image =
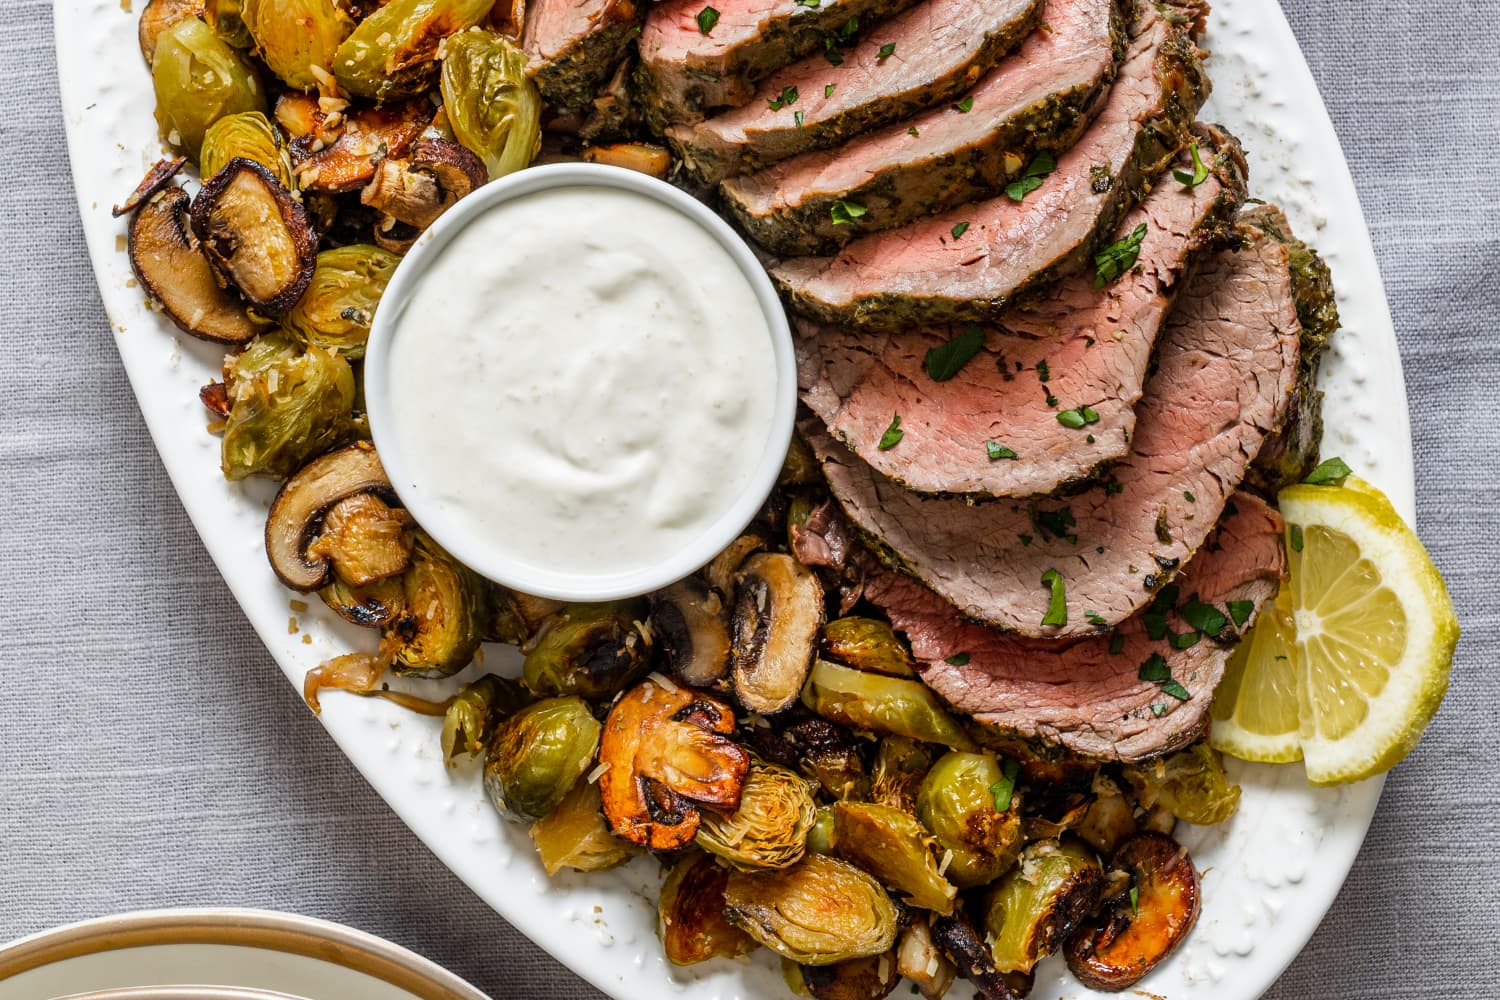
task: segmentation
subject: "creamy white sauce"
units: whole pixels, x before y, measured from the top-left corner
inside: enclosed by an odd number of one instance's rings
[[[411,485],[437,503],[453,526],[500,558],[562,573],[611,574],[640,569],[681,549],[722,516],[743,493],[762,458],[774,418],[776,379],[771,332],[755,293],[728,251],[697,223],[658,201],[633,192],[593,186],[554,188],[497,204],[466,226],[433,258],[393,331],[388,375],[390,412]]]

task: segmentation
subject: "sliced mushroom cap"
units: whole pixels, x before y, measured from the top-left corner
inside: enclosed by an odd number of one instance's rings
[[[205,0],[150,0],[142,11],[138,22],[138,42],[143,56],[148,66],[153,62],[158,38],[161,34],[180,21],[203,14]]]
[[[1169,837],[1155,832],[1141,832],[1123,843],[1111,859],[1111,867],[1129,872],[1133,887],[1107,904],[1093,920],[1083,926],[1069,940],[1066,951],[1069,968],[1084,985],[1098,990],[1119,991],[1134,985],[1177,947],[1190,931],[1199,913],[1200,889],[1198,873],[1186,850]]]
[[[361,202],[378,210],[388,217],[423,230],[460,199],[487,181],[486,167],[479,158],[457,143],[435,138],[418,140],[409,157],[401,160],[385,159],[378,165],[371,180],[361,193]]]
[[[726,676],[729,669],[730,639],[728,619],[721,596],[697,577],[690,577],[652,595],[650,621],[652,632],[659,643],[672,673],[686,683],[698,687],[712,687]]]
[[[764,538],[752,533],[743,535],[736,539],[713,559],[703,571],[707,583],[727,599],[734,595],[736,575],[741,566],[749,556],[767,548],[767,543]]]
[[[868,956],[830,965],[800,965],[787,959],[782,960],[783,978],[794,994],[816,1000],[883,1000],[893,992],[901,979],[894,953],[887,952],[876,956]]]
[[[312,558],[328,558],[338,579],[352,587],[363,587],[402,573],[411,565],[413,519],[406,510],[389,506],[375,494],[361,493],[341,499],[328,510],[320,536],[308,546],[307,555]]]
[[[607,718],[601,743],[599,762],[607,767],[599,779],[605,814],[617,836],[653,850],[666,851],[687,847],[700,827],[699,804],[730,812],[737,808],[750,763],[749,753],[726,738],[734,729],[734,716],[729,706],[709,696],[666,682],[654,675],[624,694],[615,704]]]
[[[268,313],[285,312],[301,297],[314,273],[318,239],[304,208],[267,168],[251,160],[237,157],[205,182],[189,212],[192,230],[215,269],[256,307]]]
[[[286,586],[302,592],[317,590],[332,581],[334,574],[328,557],[309,554],[308,546],[330,508],[343,499],[365,493],[393,499],[394,495],[388,478],[372,445],[361,441],[336,450],[312,461],[284,484],[270,505],[265,532],[265,547],[273,571]]]
[[[340,121],[324,113],[314,98],[300,94],[288,94],[277,101],[276,118],[293,136],[291,151],[294,171],[303,190],[338,194],[357,190],[371,181],[381,160],[404,157],[433,119],[431,105],[424,101],[408,101],[343,112]]]
[[[244,304],[234,292],[221,287],[207,258],[202,254],[187,227],[189,196],[180,188],[171,188],[156,195],[138,210],[129,225],[128,248],[133,272],[147,294],[180,329],[198,338],[222,344],[244,345],[264,329],[247,315]]]
[[[931,927],[934,942],[955,964],[958,973],[974,986],[983,1000],[1015,1000],[1016,995],[1009,986],[1006,975],[998,969],[982,936],[961,910],[957,910],[950,916],[940,916],[933,919]]]
[[[825,617],[823,588],[816,575],[789,555],[764,553],[746,559],[737,576],[732,629],[731,661],[736,695],[744,706],[767,715],[782,711],[796,701],[814,661],[818,634]]]
[[[186,156],[177,156],[172,158],[160,160],[150,168],[140,183],[121,205],[113,207],[111,213],[114,218],[127,215],[168,184],[188,161]]]

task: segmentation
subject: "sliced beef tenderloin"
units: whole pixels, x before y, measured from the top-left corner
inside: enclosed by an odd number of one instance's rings
[[[900,226],[936,211],[999,193],[1040,149],[1057,153],[1072,146],[1100,108],[1125,47],[1126,27],[1119,0],[1046,0],[1042,26],[966,95],[973,102],[967,114],[954,114],[951,107],[935,109],[856,138],[835,149],[803,154],[751,175],[726,181],[720,190],[728,207],[756,242],[783,256],[829,252],[865,232]],[[866,214],[834,223],[831,208],[839,200],[860,204]]]
[[[1094,251],[1162,169],[1185,147],[1194,115],[1208,95],[1209,83],[1193,33],[1194,20],[1183,15],[1198,5],[1141,4],[1128,53],[1102,110],[1075,146],[1058,158],[1056,169],[1020,203],[1004,195],[954,208],[911,224],[859,237],[835,256],[794,258],[774,267],[771,275],[798,313],[824,322],[888,328],[994,318],[1017,293],[1088,263]]]
[[[552,110],[566,115],[589,111],[599,88],[615,72],[642,21],[647,0],[530,0],[526,8],[521,45],[528,58],[528,73]]]
[[[924,581],[972,620],[1036,638],[1077,636],[1117,624],[1145,607],[1201,545],[1281,415],[1296,379],[1300,330],[1293,301],[1287,247],[1246,226],[1241,247],[1213,257],[1180,296],[1176,308],[1182,318],[1160,343],[1155,371],[1145,387],[1129,452],[1102,482],[1069,497],[971,505],[961,500],[923,498],[882,477],[809,420],[803,431],[821,461],[833,493],[854,526],[890,564]],[[1081,422],[1072,431],[1085,442],[1091,426]]]
[[[1236,141],[1214,129],[1200,130],[1199,156],[1213,167],[1207,180],[1190,189],[1167,176],[1121,224],[1119,235],[1146,225],[1137,266],[1105,290],[1094,289],[1092,275],[1072,276],[1044,290],[1038,300],[1006,311],[996,326],[864,331],[799,322],[797,345],[801,397],[832,433],[876,471],[911,490],[925,494],[1022,497],[1050,493],[1126,455],[1155,343],[1186,270],[1205,244],[1226,230],[1245,195],[1244,165]],[[929,352],[983,338],[975,357],[944,382],[935,381],[925,362]],[[875,447],[895,413],[902,414],[902,445],[883,451]],[[1087,406],[1093,411],[1084,434],[1059,422],[1059,413]]]
[[[1210,704],[1238,631],[1251,623],[1254,609],[1274,597],[1284,570],[1280,515],[1251,494],[1237,493],[1212,539],[1194,558],[1160,608],[1126,621],[1117,631],[1061,642],[1020,638],[967,622],[938,595],[910,578],[884,570],[868,575],[863,596],[884,610],[897,630],[905,633],[925,682],[956,708],[1007,737],[1062,746],[1075,753],[1102,760],[1139,761],[1171,753],[1200,739],[1207,727]],[[1217,636],[1201,635],[1180,611],[1194,601],[1211,606],[1228,624]],[[1187,649],[1176,648],[1170,636],[1199,636]]]
[[[852,136],[952,100],[967,91],[1037,25],[1043,0],[926,0],[921,5],[864,30],[847,50],[833,46],[825,54],[810,56],[763,79],[749,103],[697,124],[671,126],[665,133],[691,173],[704,182],[715,182],[736,174],[748,172],[808,150],[828,147]]]
[[[703,31],[704,0],[662,0],[651,5],[640,39],[642,88],[652,122],[660,129],[670,124],[700,122],[710,110],[746,104],[754,95],[757,81],[807,54],[824,50],[829,37],[836,38],[852,17],[857,25],[888,16],[914,5],[915,0],[823,0],[818,4],[773,0],[718,0],[713,6],[719,15],[708,31]]]

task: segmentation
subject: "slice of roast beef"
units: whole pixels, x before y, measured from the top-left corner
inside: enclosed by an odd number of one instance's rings
[[[1181,318],[1160,343],[1156,365],[1139,406],[1129,454],[1113,467],[1109,478],[1075,495],[1028,502],[1001,501],[977,506],[951,499],[925,499],[882,477],[809,420],[803,432],[819,457],[833,493],[854,526],[890,564],[924,581],[971,619],[1031,637],[1077,636],[1118,624],[1147,605],[1204,541],[1263,443],[1276,428],[1296,378],[1300,330],[1293,301],[1287,247],[1251,227],[1243,227],[1241,248],[1215,255],[1181,294],[1175,309]],[[1091,426],[1081,422],[1072,432],[1085,442]]]
[[[887,571],[874,572],[865,579],[864,596],[885,611],[898,631],[905,632],[925,682],[953,706],[1009,737],[1063,746],[1076,753],[1103,760],[1138,761],[1170,753],[1197,741],[1206,730],[1211,700],[1237,632],[1254,620],[1245,614],[1275,597],[1284,568],[1280,515],[1252,495],[1237,492],[1215,534],[1178,579],[1174,594],[1164,590],[1161,607],[1126,621],[1117,631],[1063,642],[1024,639],[967,622],[939,596],[908,577]],[[1202,635],[1179,613],[1195,599],[1212,607],[1228,624],[1217,636]],[[1199,637],[1189,648],[1175,648],[1196,633]],[[1182,687],[1169,689],[1165,677]]]
[[[1127,41],[1120,0],[1046,0],[1043,25],[966,95],[973,102],[967,114],[953,114],[951,107],[935,109],[856,138],[835,149],[803,154],[751,175],[726,181],[721,189],[728,207],[755,241],[781,256],[830,252],[862,233],[904,225],[927,214],[998,193],[1043,149],[1056,153],[1071,147],[1101,107]],[[863,216],[834,224],[831,206],[841,199],[864,207]]]
[[[640,39],[642,89],[654,124],[660,129],[670,124],[700,122],[710,110],[745,104],[754,96],[757,81],[807,54],[824,50],[829,37],[836,38],[852,18],[864,25],[912,6],[915,0],[824,0],[820,3],[799,3],[788,0],[719,0],[713,5],[719,16],[707,33],[698,20],[706,5],[704,0],[662,0],[651,5]]]
[[[994,327],[862,331],[800,322],[797,346],[801,397],[832,433],[876,471],[911,490],[925,494],[1023,497],[1052,492],[1126,455],[1155,342],[1188,267],[1204,244],[1227,229],[1245,194],[1244,164],[1236,141],[1216,130],[1200,129],[1199,156],[1213,167],[1206,181],[1190,189],[1167,176],[1123,222],[1119,236],[1146,225],[1137,266],[1105,290],[1094,289],[1092,275],[1072,276],[1044,290],[1039,300],[1008,310]],[[983,347],[947,381],[935,381],[925,365],[928,352],[981,335]],[[1058,422],[1059,412],[1091,407],[1094,420],[1083,434]],[[902,414],[902,445],[883,451],[875,447],[895,413]]]
[[[747,104],[696,124],[671,126],[665,133],[691,172],[702,181],[714,182],[759,168],[808,150],[828,147],[852,136],[960,97],[1038,24],[1043,0],[929,0],[891,19],[864,28],[847,50],[830,41],[830,49],[788,66],[763,80]]]
[[[555,113],[574,114],[590,110],[598,89],[617,68],[643,19],[645,0],[530,0],[526,7],[521,45],[528,58],[528,71],[546,102]]]
[[[964,205],[908,225],[859,237],[835,256],[794,258],[774,268],[771,274],[798,313],[824,322],[888,328],[994,318],[1017,293],[1090,262],[1096,247],[1186,143],[1193,116],[1208,95],[1209,83],[1193,33],[1194,20],[1184,15],[1183,5],[1141,4],[1128,54],[1101,112],[1076,145],[1058,159],[1055,171],[1020,203],[1005,195]]]

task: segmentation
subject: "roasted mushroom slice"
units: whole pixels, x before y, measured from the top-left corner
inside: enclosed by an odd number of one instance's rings
[[[913,905],[942,914],[952,913],[957,890],[942,874],[941,849],[936,840],[915,817],[890,806],[859,802],[839,802],[834,805],[834,848],[838,855],[872,874],[885,885],[902,895]]]
[[[611,833],[601,811],[601,797],[596,783],[578,780],[559,804],[531,826],[530,834],[547,874],[554,877],[563,867],[584,872],[604,871],[624,864],[641,853],[639,848],[616,837]]]
[[[485,640],[525,647],[536,635],[547,618],[565,607],[563,602],[537,597],[508,589],[496,584],[487,587],[486,600],[488,618]]]
[[[132,269],[145,292],[182,331],[201,339],[229,345],[247,344],[264,328],[249,317],[237,294],[220,286],[208,260],[199,250],[186,225],[189,197],[182,188],[170,188],[156,195],[138,210],[129,225],[128,246]]]
[[[808,834],[816,819],[816,806],[807,783],[793,771],[776,765],[754,762],[743,785],[739,806],[735,811],[726,814],[704,809],[695,843],[740,870],[789,867],[805,854]]]
[[[660,179],[665,179],[672,165],[671,154],[664,146],[639,142],[623,142],[613,144],[590,146],[583,149],[581,153],[583,161],[614,166],[645,174]]]
[[[909,650],[888,622],[863,617],[851,616],[834,620],[824,626],[819,644],[822,655],[827,659],[852,668],[896,677],[917,678]]]
[[[158,40],[161,34],[182,20],[199,16],[204,10],[204,0],[149,0],[142,11],[138,23],[138,42],[143,56],[148,66],[153,62]]]
[[[1066,839],[1032,842],[1023,852],[1018,865],[990,892],[985,905],[985,928],[996,967],[1002,972],[1030,972],[1037,961],[1055,951],[1099,905],[1104,874],[1093,853],[1080,842]]]
[[[504,819],[520,822],[538,820],[550,813],[593,765],[601,727],[582,698],[549,698],[529,705],[501,722],[488,742],[484,768],[484,787],[493,805]]]
[[[361,202],[378,210],[386,217],[420,230],[426,228],[454,204],[486,181],[485,165],[472,153],[459,144],[442,139],[421,139],[415,143],[408,158],[400,160],[386,159],[379,163],[370,182],[361,193]]]
[[[318,240],[304,208],[268,169],[252,160],[237,157],[205,182],[189,212],[192,229],[213,266],[252,303],[263,311],[280,314],[290,308],[301,297],[311,279],[315,266]]]
[[[615,833],[629,841],[661,852],[688,846],[700,827],[699,805],[731,811],[737,808],[750,764],[749,754],[727,738],[734,728],[733,711],[723,702],[653,675],[618,699],[607,717],[601,744],[600,762],[605,769],[599,780],[605,813]]]
[[[702,572],[707,583],[727,599],[734,595],[736,576],[742,565],[753,554],[764,550],[768,547],[764,538],[752,533],[739,536],[714,558]]]
[[[799,964],[786,959],[782,960],[783,978],[794,995],[812,1000],[883,1000],[893,992],[901,978],[894,955],[887,953],[876,956],[869,956],[835,964],[820,966]]]
[[[1097,917],[1079,929],[1068,942],[1066,953],[1069,968],[1086,987],[1113,992],[1132,986],[1172,952],[1190,931],[1199,914],[1199,876],[1187,852],[1168,836],[1146,831],[1125,841],[1111,859],[1111,867],[1130,873],[1131,889],[1108,903]]]
[[[688,684],[699,687],[709,687],[723,679],[729,670],[730,640],[729,627],[723,602],[719,594],[697,577],[690,577],[653,594],[651,600],[650,625],[672,674]]]
[[[974,742],[940,704],[930,690],[919,681],[864,672],[819,659],[814,665],[802,695],[804,703],[814,712],[837,723],[861,730],[904,736],[914,739],[942,744],[958,750],[975,750]]]
[[[824,622],[824,594],[817,576],[789,555],[764,553],[746,559],[737,573],[732,627],[731,666],[736,696],[745,707],[769,715],[783,710],[797,700],[812,664],[818,632]]]
[[[308,555],[308,547],[329,509],[345,498],[367,492],[394,500],[394,492],[372,444],[360,441],[315,459],[285,483],[272,502],[266,523],[265,546],[272,569],[284,585],[296,591],[310,592],[328,584],[334,577],[332,565],[326,557]]]
[[[1013,793],[1014,778],[1007,779],[1001,765],[991,753],[950,752],[938,760],[925,776],[917,794],[917,817],[951,856],[945,875],[961,889],[990,883],[1015,864],[1023,845],[1022,824],[1019,807],[1020,796]]]
[[[642,626],[644,608],[637,602],[567,605],[546,619],[532,640],[525,656],[523,677],[528,688],[538,695],[577,695],[598,700],[614,695],[643,675],[649,667],[652,648],[648,631]]]
[[[355,589],[401,574],[411,565],[413,519],[405,509],[391,507],[373,493],[361,493],[340,500],[327,511],[321,534],[307,548],[308,557],[329,559],[338,579]]]
[[[934,941],[931,925],[919,915],[902,930],[896,950],[897,972],[914,983],[924,1000],[938,1000],[945,995],[956,977],[956,968]]]
[[[417,100],[342,112],[339,119],[329,119],[312,96],[288,93],[278,100],[275,111],[278,122],[292,135],[291,154],[294,172],[303,190],[337,194],[358,190],[370,181],[380,160],[404,157],[432,120],[431,106]]]
[[[827,965],[887,952],[894,944],[899,922],[898,910],[876,879],[844,861],[818,854],[810,854],[788,869],[731,873],[724,888],[725,916],[730,922],[784,958],[803,965]]]
[[[696,964],[717,957],[739,957],[755,948],[755,942],[726,919],[724,893],[730,871],[718,864],[712,856],[697,852],[685,854],[670,870],[662,884],[658,905],[658,930],[666,956],[673,964],[681,966]]]
[[[167,186],[187,162],[186,156],[178,156],[160,160],[150,168],[140,183],[121,205],[114,206],[111,212],[112,216],[117,218],[132,212],[148,199]]]
[[[987,944],[961,909],[950,916],[933,917],[931,926],[933,941],[955,964],[958,973],[978,990],[978,996],[984,1000],[1015,1000],[1016,994],[1009,986],[1006,975],[996,967]]]

